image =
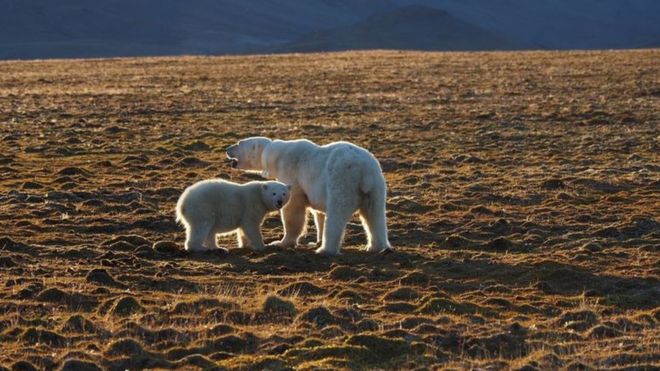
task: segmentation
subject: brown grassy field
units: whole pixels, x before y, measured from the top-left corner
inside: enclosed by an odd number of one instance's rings
[[[609,52],[449,53],[379,52],[208,58],[199,57],[16,62],[0,62],[0,362],[7,368],[70,369],[217,368],[242,369],[427,369],[431,368],[542,369],[649,369],[660,366],[660,144],[660,50]],[[241,182],[256,178],[228,168],[223,148],[252,134],[284,139],[305,137],[320,143],[347,139],[372,151],[381,162],[389,187],[388,206],[390,238],[397,252],[372,255],[362,251],[366,240],[357,216],[348,226],[343,255],[336,258],[318,257],[307,244],[290,250],[270,249],[260,254],[236,248],[235,238],[220,239],[230,250],[229,257],[209,253],[189,256],[181,252],[184,230],[174,222],[174,205],[183,188],[199,180],[218,176]],[[278,215],[271,215],[263,226],[267,242],[282,237]],[[311,226],[305,242],[314,240]]]

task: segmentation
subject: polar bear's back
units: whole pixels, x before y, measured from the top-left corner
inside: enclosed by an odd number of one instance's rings
[[[322,147],[325,151],[328,151],[327,165],[327,171],[329,175],[334,177],[349,178],[351,184],[355,184],[362,192],[367,193],[373,188],[374,184],[382,182],[382,171],[379,163],[375,157],[367,150],[351,143],[341,141],[329,144]]]

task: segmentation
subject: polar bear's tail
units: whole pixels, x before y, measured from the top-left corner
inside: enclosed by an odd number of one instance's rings
[[[374,174],[368,173],[370,174],[363,174],[362,177],[360,184],[360,189],[363,193],[368,194],[370,193],[374,186]]]

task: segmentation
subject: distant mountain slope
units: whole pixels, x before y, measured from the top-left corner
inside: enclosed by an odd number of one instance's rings
[[[293,51],[297,52],[350,50],[361,49],[397,49],[420,50],[482,50],[505,49],[521,49],[527,47],[524,44],[507,39],[456,18],[444,11],[423,6],[413,5],[370,16],[366,19],[353,25],[337,28],[333,30],[312,33],[279,48],[280,51]]]
[[[275,51],[289,51],[391,48],[432,50],[551,49],[631,48],[657,46],[660,39],[660,0],[185,0],[0,0],[0,59],[72,57],[101,57],[155,55],[264,53]]]
[[[400,5],[420,4],[445,10],[457,17],[503,36],[542,48],[553,49],[591,49],[644,47],[660,39],[660,1],[656,0],[393,0]]]
[[[259,52],[272,45],[292,40],[312,31],[352,24],[376,12],[392,9],[396,6],[389,0],[193,0],[175,0],[0,0],[0,58],[73,57],[168,54],[213,54]]]

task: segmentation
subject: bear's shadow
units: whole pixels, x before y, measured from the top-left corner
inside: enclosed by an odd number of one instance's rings
[[[316,247],[307,245],[299,245],[294,248],[283,248],[268,246],[264,251],[256,252],[248,248],[230,248],[228,253],[217,251],[177,254],[177,258],[185,259],[213,264],[238,272],[249,272],[272,273],[280,272],[289,274],[296,273],[326,272],[337,266],[351,266],[359,268],[367,267],[384,269],[393,268],[412,267],[415,261],[427,260],[426,258],[418,254],[400,250],[389,250],[379,253],[372,253],[350,247],[342,249],[341,254],[333,257],[317,254],[315,252]]]

